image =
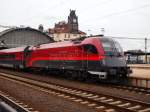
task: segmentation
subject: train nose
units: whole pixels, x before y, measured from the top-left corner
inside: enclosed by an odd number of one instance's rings
[[[132,69],[131,71],[130,67],[127,67],[126,61],[124,57],[106,57],[102,62],[105,69],[105,71],[107,74],[107,78],[114,79],[122,78],[126,78],[128,75],[132,73]]]
[[[102,61],[102,62],[104,66],[111,67],[125,67],[126,65],[126,61],[124,57],[108,57],[106,58]]]

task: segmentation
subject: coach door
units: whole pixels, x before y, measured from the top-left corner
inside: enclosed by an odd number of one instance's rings
[[[25,68],[29,57],[28,56],[30,55],[31,51],[29,50],[30,46],[28,46],[24,49],[23,53],[22,62],[23,60],[22,64],[23,62],[23,68]]]

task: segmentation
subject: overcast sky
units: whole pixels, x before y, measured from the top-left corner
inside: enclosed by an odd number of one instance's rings
[[[78,17],[79,21],[79,26],[80,30],[84,31],[88,34],[99,34],[101,28],[105,28],[105,35],[114,36],[125,37],[142,38],[146,38],[144,37],[150,38],[150,0],[0,0],[0,25],[9,25],[18,26],[23,25],[33,27],[33,28],[37,28],[39,24],[43,24],[45,29],[50,28],[48,27],[53,27],[55,23],[64,20],[68,21],[67,20],[67,16],[69,15],[70,9],[76,10],[76,13]],[[135,40],[128,40],[118,39],[118,40],[122,45],[125,50],[128,49],[144,49],[144,39],[143,41]]]

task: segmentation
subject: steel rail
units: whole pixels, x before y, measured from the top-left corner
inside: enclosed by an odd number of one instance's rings
[[[37,111],[36,111],[32,108],[29,107],[23,103],[19,101],[5,93],[0,91],[0,99],[8,105],[13,109],[16,111],[14,112],[39,112]],[[6,110],[10,111],[8,110],[10,109],[6,106],[7,107],[3,107],[7,109]]]
[[[60,85],[53,84],[42,82],[27,78],[25,78],[18,76],[13,76],[8,74],[2,73],[0,73],[1,77],[4,77],[12,80],[17,81],[20,83],[24,83],[24,84],[36,87],[36,89],[42,88],[42,91],[49,91],[56,94],[56,95],[64,97],[70,96],[68,97],[74,101],[82,103],[81,104],[87,101],[91,103],[87,105],[97,108],[103,107],[107,108],[105,110],[111,109],[120,112],[126,111],[131,112],[137,112],[135,111],[139,110],[139,112],[149,112],[146,110],[149,110],[150,104],[143,102],[125,98],[120,98],[115,96],[111,96],[109,95],[96,93],[89,91],[81,89],[74,88],[68,87],[67,87]]]

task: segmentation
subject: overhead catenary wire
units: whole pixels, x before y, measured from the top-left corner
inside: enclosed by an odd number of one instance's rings
[[[128,13],[139,10],[141,9],[150,7],[150,4],[146,4],[135,8],[124,10],[125,11],[115,12],[114,13],[101,17],[104,18],[109,17],[122,14]]]
[[[144,39],[146,38],[148,40],[150,40],[150,38],[148,38],[147,37],[143,38],[139,37],[140,38],[128,37],[123,37],[111,36],[107,36],[111,38],[121,39],[125,39],[138,40],[146,40]]]
[[[60,0],[62,1],[60,1],[56,4],[50,7],[49,7],[42,11],[37,13],[37,14],[30,17],[24,20],[23,21],[23,22],[30,21],[35,18],[44,13],[45,12],[49,11],[49,12],[55,9],[57,8],[55,7],[58,7],[62,5],[62,4],[66,2],[67,1]]]
[[[86,7],[80,10],[82,12],[84,12],[84,14],[86,13],[90,13],[87,11],[87,9],[90,10],[93,8],[97,8],[97,5],[99,7],[103,5],[105,5],[111,2],[112,1],[114,0],[105,0],[105,1],[98,3],[97,4],[92,6],[93,7],[89,6],[91,7]],[[85,10],[86,10],[86,11],[85,12]]]
[[[116,16],[125,14],[137,11],[141,9],[147,8],[150,7],[150,4],[146,4],[138,7],[125,10],[117,12],[112,13],[107,15],[101,16],[90,20],[88,19],[89,20],[84,20],[84,22],[95,21],[107,18],[110,18]]]
[[[17,26],[5,25],[1,25],[0,23],[0,27],[5,28],[17,28]]]

